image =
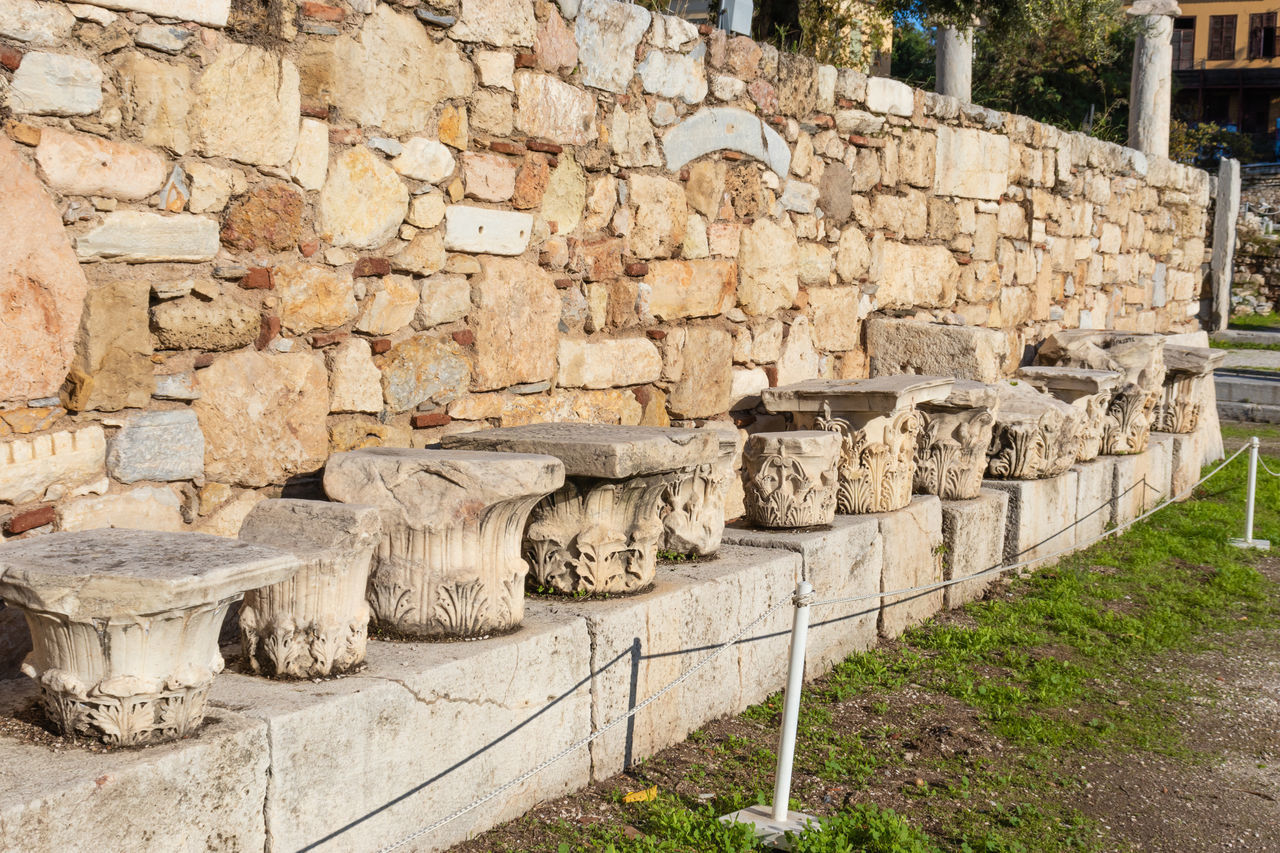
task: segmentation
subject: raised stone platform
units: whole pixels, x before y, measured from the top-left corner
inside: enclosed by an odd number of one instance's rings
[[[984,488],[1006,493],[1009,497],[1003,558],[1010,564],[1026,561],[1038,562],[1060,550],[1074,548],[1077,541],[1076,522],[1079,474],[1074,468],[1054,477],[1035,480],[984,480]]]
[[[942,562],[943,578],[947,580],[972,575],[1000,565],[1003,560],[1004,537],[1009,498],[1007,493],[983,488],[975,499],[941,502],[942,530]],[[992,572],[979,578],[944,588],[944,603],[947,608],[954,608],[981,597],[1000,573]]]

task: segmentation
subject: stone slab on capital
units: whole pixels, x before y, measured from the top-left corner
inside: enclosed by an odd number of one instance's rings
[[[945,377],[906,375],[893,375],[861,380],[830,380],[816,379],[776,388],[764,389],[761,394],[765,406],[771,411],[819,412],[827,407],[832,411],[851,412],[887,413],[899,408],[911,407],[920,403],[945,399],[950,392],[953,380]]]

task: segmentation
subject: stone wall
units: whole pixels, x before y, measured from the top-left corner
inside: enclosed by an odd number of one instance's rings
[[[427,446],[448,432],[545,420],[662,424],[723,419],[753,407],[760,388],[816,376],[865,377],[864,319],[880,311],[1004,329],[1012,368],[1024,349],[1061,327],[1089,326],[1178,332],[1197,328],[1209,180],[1205,173],[1037,123],[811,61],[611,0],[454,0],[452,9],[357,0],[337,4],[222,0],[96,0],[87,4],[0,0],[0,236],[0,527],[3,537],[114,525],[235,533],[248,508],[267,495],[315,493],[315,472],[331,452],[372,444]]]

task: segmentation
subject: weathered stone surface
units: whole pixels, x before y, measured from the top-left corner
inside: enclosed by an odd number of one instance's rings
[[[697,260],[693,261],[660,261],[651,263],[645,280],[647,291],[641,290],[641,312],[663,320],[710,316],[724,313],[734,305],[737,282],[737,269],[734,261],[714,260]]]
[[[799,291],[798,270],[798,246],[794,231],[765,219],[758,219],[751,227],[742,229],[738,261],[739,280],[738,287],[738,300],[745,312],[754,315],[772,314],[776,310],[790,308]]]
[[[291,59],[262,48],[226,41],[196,81],[191,116],[191,133],[197,149],[207,156],[220,156],[255,165],[286,166],[294,153],[299,133],[299,73]]]
[[[96,424],[79,430],[40,434],[28,439],[14,439],[0,444],[0,500],[17,504],[40,500],[55,500],[69,494],[83,494],[88,491],[100,492],[105,490],[105,435],[101,426]]]
[[[677,171],[692,160],[712,151],[727,149],[741,152],[764,162],[780,177],[785,177],[790,167],[791,157],[790,149],[779,134],[753,114],[737,108],[719,107],[701,110],[672,128],[664,135],[662,144],[668,170]]]
[[[563,387],[579,387],[599,389],[642,384],[655,381],[661,376],[662,360],[657,348],[649,339],[641,337],[609,339],[580,339],[562,338],[559,342],[557,384]]]
[[[705,418],[727,411],[730,407],[733,381],[732,364],[732,338],[725,330],[707,326],[697,326],[686,329],[686,340],[682,351],[683,371],[680,379],[671,389],[667,404],[673,416],[687,418]]]
[[[817,348],[830,352],[840,352],[859,349],[861,345],[861,296],[855,287],[815,287],[808,290],[814,341]]]
[[[403,152],[391,162],[392,167],[401,175],[414,179],[437,183],[454,173],[455,159],[447,147],[440,142],[422,137],[413,137],[404,143]]]
[[[462,157],[463,171],[467,197],[490,202],[503,202],[509,200],[514,193],[517,170],[516,162],[501,155],[484,152],[463,152]]]
[[[534,43],[536,23],[531,0],[463,0],[457,23],[449,29],[449,37],[466,42],[480,42],[500,47],[529,46]]]
[[[550,223],[555,223],[558,234],[570,234],[576,230],[582,219],[586,198],[586,175],[582,168],[572,156],[565,155],[560,158],[560,162],[551,173],[542,199],[541,210],[543,219]]]
[[[432,229],[443,221],[446,207],[443,193],[429,192],[414,196],[410,203],[406,221],[417,228]]]
[[[147,24],[140,27],[135,35],[134,40],[138,46],[150,48],[171,54],[180,53],[189,41],[195,34],[190,30],[175,26],[168,26],[152,24]]]
[[[999,395],[992,444],[988,454],[988,477],[1022,479],[1055,477],[1063,473],[1079,459],[1086,416],[1085,411],[1037,390],[1028,382],[1008,380],[994,383]]]
[[[57,512],[59,530],[69,532],[109,529],[126,529],[176,532],[184,529],[179,496],[169,487],[143,486],[120,493],[72,499],[60,505]]]
[[[374,362],[370,346],[366,340],[353,337],[326,351],[326,362],[329,372],[329,411],[335,413],[352,412],[379,413],[383,408],[383,395],[381,381],[382,375]]]
[[[458,345],[450,339],[440,339],[427,334],[418,334],[396,344],[386,353],[375,357],[375,363],[382,373],[382,388],[387,407],[392,412],[404,412],[430,400],[439,403],[447,402],[465,393],[472,373],[472,365]]]
[[[873,112],[908,117],[914,112],[914,93],[911,87],[901,82],[885,77],[868,77],[867,82],[867,93],[866,100],[867,108]]]
[[[393,270],[412,273],[419,275],[431,275],[444,268],[447,262],[443,234],[436,230],[417,233],[407,246],[389,259]]]
[[[125,128],[138,133],[141,144],[168,148],[178,154],[185,154],[193,145],[188,121],[193,99],[191,72],[189,68],[161,61],[137,51],[127,51],[114,63],[120,79],[123,118]]]
[[[469,395],[450,404],[448,413],[457,420],[496,419],[499,426],[520,426],[532,423],[570,422],[614,424],[628,426],[641,424],[666,426],[668,422],[653,424],[644,421],[645,412],[630,389],[593,391],[589,390],[557,391],[547,395],[494,393]],[[651,397],[651,405],[660,392]]]
[[[212,511],[204,506],[204,489],[201,500],[202,511],[208,513],[208,517],[202,520],[197,528],[197,532],[232,538],[237,537],[244,520],[256,505],[267,498],[263,492],[243,491],[230,497],[231,490],[223,484],[207,484],[206,490],[213,486],[218,486],[227,491],[229,499],[213,507]]]
[[[381,279],[381,289],[365,300],[355,324],[355,329],[374,335],[392,334],[409,324],[415,315],[419,297],[419,289],[409,276],[391,275]]]
[[[517,384],[546,380],[555,375],[557,327],[560,317],[560,299],[548,273],[534,264],[514,259],[484,258],[481,275],[473,282],[473,308],[470,318],[475,335],[475,364],[471,390],[481,391],[497,389]]]
[[[328,438],[325,426],[329,396],[322,356],[317,353],[265,354],[251,351],[225,355],[197,374],[202,397],[193,404],[206,440],[205,476],[217,482],[256,487],[283,482],[289,476],[318,469],[327,455]]]
[[[226,26],[232,0],[94,0],[90,5],[119,10],[140,12],[158,17],[190,21],[218,28]]]
[[[941,502],[936,496],[917,496],[905,507],[895,511],[875,514],[880,523],[880,534],[886,543],[880,591],[909,588],[937,583],[943,579],[941,547],[943,541]],[[899,636],[908,628],[923,622],[942,608],[944,600],[943,589],[936,589],[928,592],[886,597],[882,599],[878,627],[881,637],[892,638]]]
[[[68,240],[53,202],[33,171],[7,137],[0,137],[0,233],[7,235],[0,242],[0,316],[5,332],[0,338],[0,401],[33,399],[55,395],[71,363],[87,282]]]
[[[672,54],[657,50],[650,51],[637,68],[644,90],[665,98],[678,98],[689,104],[696,104],[705,99],[708,89],[704,60],[705,50],[697,49],[688,54]]]
[[[278,265],[273,271],[275,293],[279,300],[279,312],[282,326],[293,333],[301,334],[317,329],[332,329],[344,325],[356,316],[357,308],[352,280],[349,273],[337,271],[324,266],[304,263]]]
[[[1007,337],[1000,331],[972,326],[954,326],[924,323],[911,320],[878,317],[867,320],[867,346],[871,376],[885,376],[906,373],[946,376],[986,383],[995,382],[1002,377],[1009,346]]]
[[[974,129],[941,127],[937,133],[935,176],[933,186],[935,194],[979,199],[996,200],[1001,198],[1008,186],[1010,165],[1010,147],[1008,137]]]
[[[102,74],[97,65],[83,58],[42,52],[31,52],[25,54],[9,86],[6,98],[7,106],[15,112],[65,116],[89,115],[98,111],[102,103]]]
[[[553,12],[539,28],[535,38],[534,51],[538,68],[555,73],[561,70],[572,70],[578,63],[578,50],[572,29],[566,25],[561,15]]]
[[[458,275],[440,274],[425,279],[421,282],[420,297],[415,317],[416,321],[421,327],[428,328],[462,319],[471,311],[471,290],[469,282],[464,276]]]
[[[357,32],[343,36],[332,42],[309,41],[300,60],[303,73],[303,91],[339,108],[345,116],[365,127],[378,127],[388,135],[399,136],[427,130],[437,104],[450,98],[468,96],[474,88],[474,72],[453,41],[446,39],[437,42],[428,36],[422,24],[409,15],[379,3]]]
[[[678,251],[684,238],[688,213],[684,193],[679,185],[665,178],[642,175],[632,175],[628,182],[631,200],[636,206],[635,220],[625,240],[628,250],[638,258],[652,258],[669,257]]]
[[[109,442],[106,460],[108,472],[118,482],[133,483],[141,480],[170,481],[198,479],[203,475],[205,442],[195,412],[189,409],[147,412],[130,417]]]
[[[972,500],[941,502],[943,552],[942,557],[943,579],[950,580],[970,576],[996,567],[1002,563],[1008,501],[1007,493],[984,489]],[[989,585],[1000,575],[997,571],[944,588],[944,602],[948,609],[982,597]]]
[[[225,351],[238,349],[254,342],[259,333],[261,320],[259,311],[250,306],[225,298],[208,302],[191,296],[165,302],[153,307],[151,313],[152,325],[161,348],[176,350],[195,349],[209,351]]]
[[[615,106],[609,118],[609,143],[616,164],[625,167],[661,166],[661,157],[651,124],[644,109],[628,111],[619,106]]]
[[[69,133],[56,128],[43,128],[36,151],[36,160],[49,186],[65,194],[107,196],[128,200],[144,199],[159,189],[167,174],[164,161],[153,152],[133,145],[105,140],[87,134]]]
[[[573,145],[586,145],[598,137],[595,100],[590,93],[561,81],[550,75],[521,71],[516,74],[514,83],[517,99],[516,126],[531,136],[547,139],[557,143]]]
[[[188,210],[193,213],[216,212],[223,210],[237,187],[244,183],[243,175],[235,170],[218,168],[199,161],[188,162],[186,167],[191,193],[188,203]],[[325,136],[327,145],[327,130]]]
[[[76,253],[82,260],[105,259],[139,262],[165,261],[200,262],[212,260],[216,256],[219,245],[219,226],[216,220],[189,214],[163,215],[144,211],[123,210],[107,213],[101,226],[76,239]]]
[[[305,202],[301,194],[284,183],[271,183],[254,189],[237,201],[228,212],[221,231],[221,240],[225,245],[247,251],[288,251],[295,248],[301,235]]]
[[[635,57],[636,49],[649,27],[652,16],[646,8],[613,0],[582,0],[575,25],[575,34],[579,47],[579,61],[584,85],[616,93],[623,93],[635,71],[636,63]]]
[[[148,324],[149,283],[142,279],[116,278],[94,286],[86,297],[76,352],[63,393],[64,402],[71,411],[99,410],[114,411],[124,408],[142,408],[148,405],[154,385],[154,366],[151,361],[152,339]]]
[[[1074,548],[1076,543],[1077,494],[1079,479],[1078,471],[1071,469],[1057,476],[1035,480],[984,480],[983,488],[1008,493],[1009,499],[1004,548],[1004,563],[1011,564],[1027,561],[1034,565],[1043,564],[1056,552]]]
[[[393,237],[407,212],[409,197],[407,188],[391,168],[365,147],[354,147],[342,153],[333,162],[320,197],[318,212],[318,226],[323,237],[333,245],[375,249]]]
[[[841,446],[840,436],[834,432],[797,430],[791,432],[759,433],[749,436],[744,450],[745,502],[747,518],[752,524],[769,528],[792,528],[831,524],[835,517],[838,480],[837,467]]]
[[[779,385],[786,385],[812,379],[818,376],[820,368],[819,357],[813,341],[811,325],[806,317],[800,316],[787,325],[785,336],[776,365],[776,380]]]
[[[877,240],[872,249],[870,278],[881,283],[876,295],[877,305],[882,308],[945,307],[954,304],[960,270],[959,265],[951,251],[945,246],[931,246],[909,245],[887,240]]]
[[[445,212],[445,249],[471,253],[483,253],[508,256],[522,254],[527,247],[533,230],[533,219],[529,214],[463,205],[450,205]]]
[[[0,37],[39,46],[55,46],[68,36],[75,23],[75,16],[61,4],[38,2],[34,0],[0,0]]]

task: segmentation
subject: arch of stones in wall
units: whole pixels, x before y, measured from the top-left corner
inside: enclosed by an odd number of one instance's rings
[[[213,0],[0,1],[0,598],[0,710],[76,740],[60,750],[0,734],[0,836],[26,849],[77,849],[105,836],[143,841],[156,849],[368,849],[490,791],[635,704],[807,578],[825,596],[904,589],[1074,547],[1193,482],[1202,462],[1220,455],[1211,380],[1216,360],[1199,328],[1209,177],[1199,170],[883,79],[827,66],[613,0],[460,0],[450,12],[364,0],[241,5]],[[636,719],[427,839],[433,850],[653,753],[711,717],[739,710],[782,686],[787,614],[782,610],[739,647]],[[976,580],[927,595],[831,610],[813,629],[811,672],[984,591]],[[661,551],[718,558],[662,565]],[[85,738],[142,750],[87,751]]]

